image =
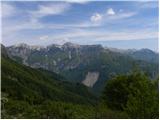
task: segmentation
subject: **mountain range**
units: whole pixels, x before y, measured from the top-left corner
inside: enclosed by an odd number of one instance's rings
[[[69,42],[62,45],[53,44],[45,47],[41,46],[32,46],[25,44],[20,44],[6,47],[6,50],[10,58],[16,61],[21,64],[35,68],[41,68],[58,74],[65,77],[67,81],[74,83],[81,83],[91,88],[94,93],[100,94],[104,87],[106,81],[111,77],[118,74],[124,74],[128,73],[137,68],[141,69],[143,71],[152,78],[155,78],[158,74],[158,60],[159,54],[148,49],[134,50],[131,49],[127,50],[123,50],[112,48],[105,48],[100,45],[81,45],[70,43]]]

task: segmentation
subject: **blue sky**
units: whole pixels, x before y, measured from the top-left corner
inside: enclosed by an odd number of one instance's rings
[[[8,46],[11,45],[21,43],[25,43],[33,45],[63,44],[66,42],[71,42],[81,44],[102,44],[103,46],[120,48],[125,49],[129,49],[136,48],[134,49],[148,48],[158,52],[158,1],[98,1],[60,1],[59,2],[51,1],[46,2],[42,1],[30,1],[26,2],[20,1],[7,2],[2,1],[2,43]]]

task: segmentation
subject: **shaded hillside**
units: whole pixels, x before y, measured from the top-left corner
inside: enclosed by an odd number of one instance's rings
[[[89,92],[87,87],[84,86],[80,84],[76,84],[67,82],[65,82],[58,79],[64,78],[60,76],[55,74],[55,73],[50,76],[48,75],[51,74],[40,70],[35,70],[31,68],[18,64],[8,58],[2,56],[2,92],[8,93],[9,95],[10,96],[16,99],[20,99],[22,100],[26,99],[30,99],[30,97],[33,97],[33,101],[37,102],[36,100],[38,99],[43,101],[44,99],[48,99],[62,101],[69,101],[73,101],[76,103],[85,103],[89,102],[93,103],[90,100],[94,98]],[[88,101],[84,100],[84,97],[88,97]]]

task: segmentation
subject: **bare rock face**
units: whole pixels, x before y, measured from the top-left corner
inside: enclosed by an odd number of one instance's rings
[[[99,76],[99,72],[88,72],[85,79],[82,81],[83,84],[89,87],[93,87],[97,80],[98,80]]]

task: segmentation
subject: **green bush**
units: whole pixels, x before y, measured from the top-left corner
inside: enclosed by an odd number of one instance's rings
[[[114,110],[120,110],[126,112],[130,118],[158,118],[159,114],[158,113],[159,107],[158,109],[159,104],[158,93],[157,85],[154,85],[159,82],[153,82],[141,72],[135,72],[133,73],[128,75],[124,75],[118,76],[114,78],[111,80],[109,80],[105,88],[103,96],[103,100],[106,105],[110,108]]]

